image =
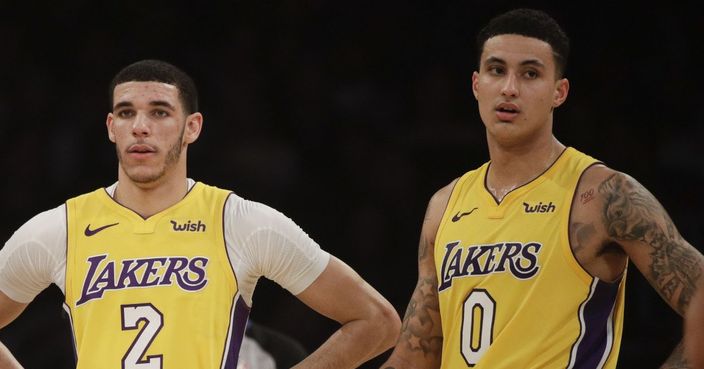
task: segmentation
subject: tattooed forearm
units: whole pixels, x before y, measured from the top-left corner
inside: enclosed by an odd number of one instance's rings
[[[599,191],[604,197],[603,220],[609,235],[617,241],[640,241],[651,246],[652,263],[649,267],[650,279],[660,294],[676,308],[680,314],[684,313],[696,289],[696,283],[702,273],[701,261],[695,250],[688,245],[678,232],[669,216],[652,194],[634,180],[622,174],[618,173],[612,175],[599,186]]]
[[[440,331],[440,323],[439,306],[437,294],[437,282],[435,278],[425,278],[419,280],[413,295],[409,304],[403,321],[401,334],[399,340],[399,345],[406,345],[406,348],[412,351],[421,351],[424,355],[439,359],[442,345],[442,337]]]
[[[382,369],[440,368],[442,345],[443,341],[438,294],[438,280],[436,274],[436,266],[434,260],[434,242],[437,230],[445,208],[451,187],[448,186],[434,195],[427,208],[422,228],[418,251],[418,268],[419,276],[416,286],[406,310],[397,344],[388,360],[382,365]]]

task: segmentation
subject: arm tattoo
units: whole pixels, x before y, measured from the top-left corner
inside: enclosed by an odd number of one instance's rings
[[[413,294],[406,310],[398,343],[411,351],[422,352],[423,356],[439,362],[441,354],[442,342],[442,335],[433,333],[440,330],[440,318],[437,281],[435,277],[420,276]],[[427,240],[422,240],[419,249],[419,261],[431,257],[432,243]],[[384,369],[394,369],[392,366]]]
[[[653,196],[635,181],[619,173],[612,175],[599,186],[599,191],[604,197],[603,220],[609,235],[616,240],[625,241],[638,240],[650,246],[651,264],[649,268],[650,276],[646,276],[661,294],[680,314],[684,313],[696,289],[696,282],[702,273],[698,255],[686,243],[677,231],[672,221],[663,208]]]
[[[441,352],[442,342],[442,335],[433,335],[433,331],[437,330],[440,320],[439,305],[437,293],[437,282],[435,278],[424,278],[419,280],[404,317],[399,343],[405,345],[410,351],[422,351],[424,356],[432,356],[439,361]]]

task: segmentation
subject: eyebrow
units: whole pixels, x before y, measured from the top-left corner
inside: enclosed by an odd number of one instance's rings
[[[167,108],[171,110],[176,110],[176,109],[173,105],[166,101],[162,100],[155,100],[149,102],[149,105],[153,107],[163,107]],[[114,105],[113,110],[117,110],[117,109],[129,107],[133,107],[133,106],[132,102],[128,101],[123,101]]]
[[[520,63],[521,66],[533,66],[543,68],[545,68],[545,66],[540,60],[536,59],[527,59],[529,60],[525,60]],[[506,61],[500,58],[491,56],[485,60],[485,64],[492,63],[497,63],[505,65],[507,64]]]

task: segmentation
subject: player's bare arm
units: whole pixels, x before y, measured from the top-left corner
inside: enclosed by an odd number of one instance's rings
[[[296,296],[302,301],[317,312],[342,324],[341,328],[337,331],[322,345],[306,359],[293,368],[299,369],[308,368],[332,369],[355,368],[390,348],[396,340],[400,326],[400,320],[397,313],[391,304],[347,265],[332,255],[327,267],[312,285]]]
[[[1,291],[0,294],[0,328],[3,328],[17,318],[27,305],[22,303],[17,302],[11,299]],[[0,342],[0,369],[22,369],[22,367],[7,348]]]
[[[683,316],[695,292],[698,281],[704,273],[704,263],[702,255],[681,236],[670,218],[654,196],[633,179],[620,173],[614,173],[603,181],[598,190],[604,196],[603,213],[603,221],[607,228],[609,236],[621,245],[634,263],[658,292],[679,314]]]
[[[421,232],[418,255],[419,275],[417,284],[407,308],[404,318],[400,337],[390,358],[381,368],[386,369],[436,368],[440,367],[443,338],[440,318],[436,269],[434,261],[434,244],[436,234],[455,181],[437,192],[430,201],[426,211]]]
[[[682,237],[665,210],[655,197],[633,178],[599,165],[588,170],[575,198],[576,216],[570,227],[572,245],[578,258],[592,275],[612,281],[620,269],[619,264],[623,255],[627,256],[668,304],[683,317],[691,307],[697,311],[704,309],[704,305],[690,303],[704,274],[704,257]],[[662,368],[687,368],[681,344],[673,353]]]

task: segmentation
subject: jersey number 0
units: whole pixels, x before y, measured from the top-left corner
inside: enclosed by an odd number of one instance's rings
[[[461,352],[464,359],[470,367],[477,364],[491,344],[493,340],[493,335],[494,319],[496,311],[496,302],[486,290],[482,289],[475,289],[470,292],[463,305],[463,310],[461,340]]]

